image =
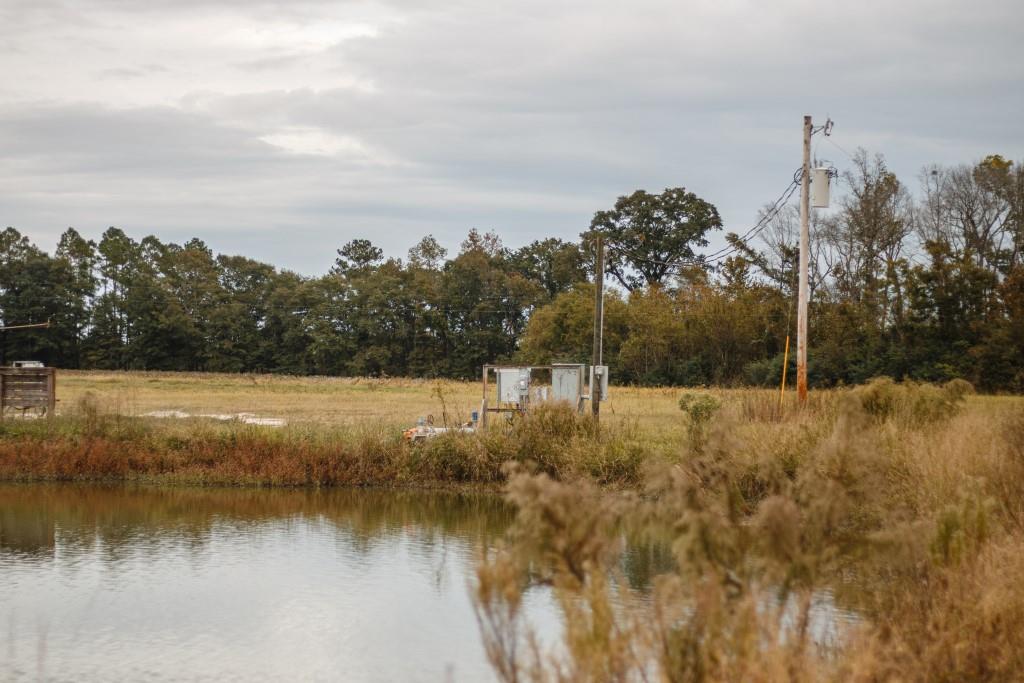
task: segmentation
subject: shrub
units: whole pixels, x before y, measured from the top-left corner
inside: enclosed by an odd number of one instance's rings
[[[953,415],[969,392],[968,385],[936,386],[879,379],[862,388],[825,394],[835,409],[815,411],[816,421],[756,426],[718,417],[718,401],[706,394],[686,394],[679,402],[692,424],[709,426],[702,450],[664,468],[652,468],[639,496],[610,493],[581,481],[522,475],[512,477],[509,496],[519,519],[503,550],[482,558],[475,601],[489,658],[503,681],[592,680],[993,681],[1020,680],[1024,665],[1024,547],[1020,492],[1024,487],[1024,412],[976,423],[978,440],[962,438],[966,421],[942,425],[939,417]],[[536,649],[529,625],[515,618],[527,586],[537,583],[553,586],[564,629],[555,657]],[[646,576],[652,594],[631,602],[625,588],[622,539],[657,539],[672,560]],[[791,461],[766,468],[748,457],[751,433],[776,436],[786,430],[801,435]],[[824,588],[840,609],[856,609],[862,617],[855,629],[836,624],[833,639],[811,607]],[[922,502],[907,491],[939,484],[959,493]],[[935,448],[956,448],[948,457],[935,458]]]
[[[944,390],[953,401],[959,401],[965,398],[966,396],[975,394],[975,388],[971,383],[963,379],[958,378],[946,382],[943,386]]]
[[[879,377],[862,386],[852,390],[852,394],[866,413],[880,422],[892,420],[904,426],[920,427],[953,417],[959,410],[966,395],[974,389],[965,380],[952,380],[943,387],[910,381],[897,383],[888,377]]]
[[[703,447],[707,432],[707,426],[711,419],[721,406],[721,402],[709,394],[689,393],[682,394],[679,400],[679,407],[689,417],[688,436],[691,445],[695,451],[700,451]]]

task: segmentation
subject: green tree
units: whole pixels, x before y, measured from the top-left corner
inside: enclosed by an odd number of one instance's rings
[[[521,337],[518,358],[527,363],[546,364],[561,362],[574,363],[590,363],[592,358],[594,319],[594,285],[589,283],[579,283],[570,290],[559,294],[549,303],[536,309],[531,316]],[[604,305],[603,358],[617,382],[621,376],[619,357],[623,341],[628,336],[628,325],[626,304],[616,290],[607,290]]]
[[[354,239],[344,245],[341,249],[337,250],[338,257],[335,261],[334,270],[342,275],[355,271],[363,271],[371,268],[383,261],[383,251],[373,245],[370,240],[362,239]]]
[[[516,350],[517,342],[532,309],[543,296],[541,287],[512,269],[505,258],[505,252],[499,240],[491,233],[482,236],[474,229],[464,242],[462,252],[445,266],[441,290],[446,315],[445,374],[457,377],[476,377],[483,364],[511,357]]]
[[[65,258],[51,258],[13,228],[7,228],[0,236],[0,315],[5,325],[51,322],[50,328],[13,330],[0,333],[4,361],[25,359],[40,360],[47,364],[74,367],[78,364],[79,335],[87,293],[79,288],[74,265]]]
[[[509,257],[509,262],[512,268],[524,277],[540,285],[550,299],[569,290],[575,285],[588,279],[585,261],[579,245],[554,238],[539,241],[535,241],[513,252]]]
[[[619,198],[611,210],[597,212],[591,221],[590,230],[582,235],[585,244],[590,245],[598,233],[603,235],[606,246],[606,268],[622,286],[631,291],[641,287],[662,284],[677,264],[699,262],[695,248],[708,246],[707,235],[708,231],[721,229],[722,222],[716,207],[683,188],[668,188],[658,195],[641,190]]]

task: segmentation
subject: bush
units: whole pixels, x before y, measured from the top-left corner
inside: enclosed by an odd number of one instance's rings
[[[773,357],[747,363],[743,369],[743,381],[749,385],[763,387],[776,386],[780,385],[783,363],[783,354],[778,354]],[[787,380],[795,375],[796,366],[795,359],[791,356],[788,363]]]
[[[891,420],[905,426],[920,427],[953,417],[959,410],[966,395],[973,392],[973,387],[965,380],[952,380],[941,388],[935,385],[908,381],[897,383],[888,377],[879,377],[853,390],[852,394],[864,411],[879,422]]]
[[[492,426],[475,434],[448,434],[430,440],[421,446],[417,468],[429,478],[439,481],[475,482],[488,483],[504,481],[507,463],[517,463],[561,481],[586,474],[601,484],[626,485],[638,482],[642,463],[651,455],[628,428],[619,426],[598,428],[598,424],[588,415],[579,415],[571,407],[559,405],[540,405],[524,415],[519,415],[509,424]]]
[[[680,397],[679,407],[689,417],[688,436],[692,448],[696,451],[702,450],[706,437],[708,423],[721,406],[720,401],[708,394],[686,393]]]
[[[721,405],[719,401],[712,396],[707,394],[684,393],[679,400],[679,408],[687,414],[692,422],[703,425],[707,423]]]
[[[961,378],[957,378],[946,382],[943,386],[944,391],[948,394],[951,399],[955,401],[959,401],[965,398],[966,396],[975,394],[975,388],[971,383]]]

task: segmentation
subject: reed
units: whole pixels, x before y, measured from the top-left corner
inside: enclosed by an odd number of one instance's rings
[[[860,388],[832,392],[820,403],[800,413],[781,416],[750,409],[749,396],[720,401],[684,396],[682,408],[702,425],[698,438],[683,442],[677,456],[649,469],[635,492],[609,491],[584,480],[568,481],[542,473],[518,472],[509,481],[507,498],[519,512],[504,547],[481,558],[474,595],[483,639],[498,676],[504,681],[779,681],[1004,681],[1024,678],[1024,531],[1021,514],[1024,474],[1024,412],[1019,401],[972,396],[968,387],[901,384],[882,379]],[[672,568],[655,577],[650,597],[634,596],[621,575],[623,537],[657,539],[673,554]],[[523,593],[539,583],[552,587],[566,628],[560,643],[542,648],[519,610]],[[827,639],[814,629],[814,603],[823,592],[862,619]]]
[[[0,424],[0,480],[17,481],[150,481],[162,483],[279,486],[371,486],[386,487],[468,485],[496,486],[505,480],[506,463],[519,463],[562,479],[586,475],[608,486],[629,486],[639,481],[642,463],[654,457],[635,432],[625,426],[598,428],[591,420],[562,407],[544,407],[507,425],[500,425],[479,435],[452,433],[416,445],[403,440],[400,431],[379,423],[356,426],[293,425],[282,429],[205,420],[153,420],[101,412],[91,401],[83,401],[75,413],[49,421],[8,421]]]

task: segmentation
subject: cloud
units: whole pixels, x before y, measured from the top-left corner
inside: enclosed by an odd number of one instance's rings
[[[454,247],[470,227],[497,229],[511,246],[552,235],[571,238],[587,227],[591,215],[633,189],[684,185],[720,207],[729,229],[744,232],[761,205],[779,194],[800,161],[800,123],[803,113],[836,118],[835,141],[849,152],[861,145],[886,155],[892,168],[911,185],[922,164],[967,162],[996,151],[1017,160],[1024,155],[1024,137],[1017,120],[1024,104],[1024,64],[1016,55],[1024,5],[996,0],[835,3],[690,0],[686,2],[384,2],[86,1],[74,4],[15,1],[0,9],[0,42],[11,49],[0,82],[0,145],[8,162],[1,172],[0,217],[45,244],[65,224],[120,222],[131,233],[201,236],[220,250],[240,252],[309,272],[325,270],[336,247],[352,237],[372,237],[396,256],[429,232]],[[846,159],[839,149],[819,139],[815,153],[842,167]]]

